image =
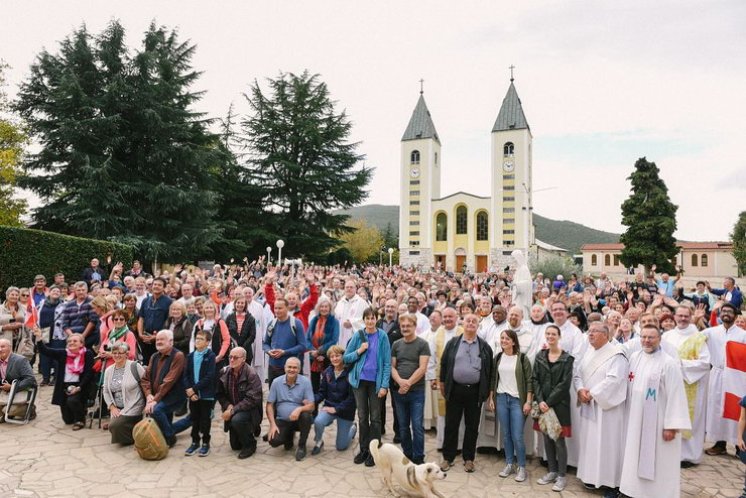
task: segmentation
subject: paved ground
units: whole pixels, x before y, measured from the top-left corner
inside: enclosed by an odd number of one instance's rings
[[[214,421],[212,453],[207,458],[183,457],[183,451],[189,443],[189,434],[180,434],[178,443],[165,460],[158,462],[140,460],[132,447],[123,448],[111,445],[107,431],[85,429],[75,433],[62,423],[57,407],[50,406],[51,386],[41,390],[39,417],[27,426],[0,425],[0,455],[4,461],[0,469],[0,496],[54,497],[59,496],[162,497],[305,497],[318,496],[343,497],[386,496],[378,471],[353,464],[353,449],[342,452],[326,449],[321,455],[296,463],[291,452],[270,448],[260,441],[258,454],[240,462],[229,446],[220,424]],[[497,476],[505,461],[497,456],[478,455],[476,473],[466,474],[458,463],[437,486],[445,496],[474,497],[517,496],[560,496],[534,481],[545,471],[535,460],[529,463],[529,480],[517,484],[512,478],[502,479]],[[744,466],[733,457],[707,457],[697,468],[682,470],[682,497],[739,497],[743,485]],[[569,485],[561,496],[601,496],[585,490],[575,476],[569,476]],[[441,461],[434,445],[434,433],[428,432],[426,446],[429,461]],[[326,433],[326,446],[334,448],[332,427]]]

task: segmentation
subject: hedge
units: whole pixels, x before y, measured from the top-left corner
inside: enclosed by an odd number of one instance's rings
[[[134,251],[133,246],[106,241],[71,236],[37,230],[0,226],[0,287],[4,301],[4,290],[11,285],[29,287],[33,285],[34,275],[44,274],[49,284],[53,281],[53,276],[59,272],[65,273],[67,283],[72,283],[81,279],[83,270],[90,265],[90,260],[97,257],[105,267],[107,255],[111,254],[113,262],[121,261],[127,269],[132,262]]]

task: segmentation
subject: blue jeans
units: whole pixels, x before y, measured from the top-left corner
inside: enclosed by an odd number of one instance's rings
[[[523,439],[525,417],[523,413],[520,399],[509,395],[505,393],[498,393],[496,400],[496,410],[502,433],[507,464],[513,464],[514,452],[517,457],[517,462],[519,467],[525,467],[526,463],[526,456],[525,443]]]
[[[315,435],[314,441],[317,445],[321,442],[325,428],[337,420],[337,433],[335,446],[337,450],[342,451],[348,448],[352,439],[355,435],[356,429],[352,420],[346,420],[336,415],[325,412],[321,408],[313,422]]]
[[[424,458],[424,414],[425,390],[422,388],[411,390],[406,394],[399,394],[396,390],[392,391],[399,425],[399,435],[403,452],[411,461],[421,462]]]
[[[167,404],[161,401],[156,404],[151,415],[152,417],[157,423],[167,441],[176,435],[172,423],[173,413],[181,407],[182,401],[180,400],[171,404]]]

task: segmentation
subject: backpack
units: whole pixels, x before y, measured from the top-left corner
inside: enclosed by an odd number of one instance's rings
[[[146,417],[135,425],[132,432],[133,436],[135,449],[140,457],[145,460],[163,460],[168,454],[169,448],[163,435],[155,420],[149,417]]]

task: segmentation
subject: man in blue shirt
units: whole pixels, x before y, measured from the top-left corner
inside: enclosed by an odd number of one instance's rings
[[[263,341],[263,351],[269,355],[268,382],[271,386],[274,379],[280,376],[285,372],[284,368],[287,360],[294,357],[300,360],[304,352],[308,350],[303,326],[300,320],[290,316],[287,301],[283,298],[276,298],[274,308],[276,319],[268,328]]]
[[[272,382],[266,406],[266,412],[269,423],[268,441],[273,448],[283,445],[286,450],[292,449],[295,431],[299,432],[298,448],[296,452],[296,461],[300,461],[306,457],[306,444],[313,421],[312,413],[315,407],[313,390],[309,378],[299,375],[301,362],[297,357],[290,357],[286,359],[284,368],[285,374],[278,377]]]
[[[731,303],[736,309],[740,309],[743,303],[743,296],[739,288],[735,284],[735,279],[731,277],[725,277],[722,289],[714,289],[710,287],[709,282],[706,282],[707,289],[713,294],[720,297],[726,301]]]
[[[166,283],[165,279],[158,277],[152,281],[152,294],[145,298],[139,311],[137,326],[137,333],[143,357],[144,364],[148,364],[150,357],[155,353],[155,336],[162,329],[164,329],[169,315],[169,309],[173,301],[164,294]]]

